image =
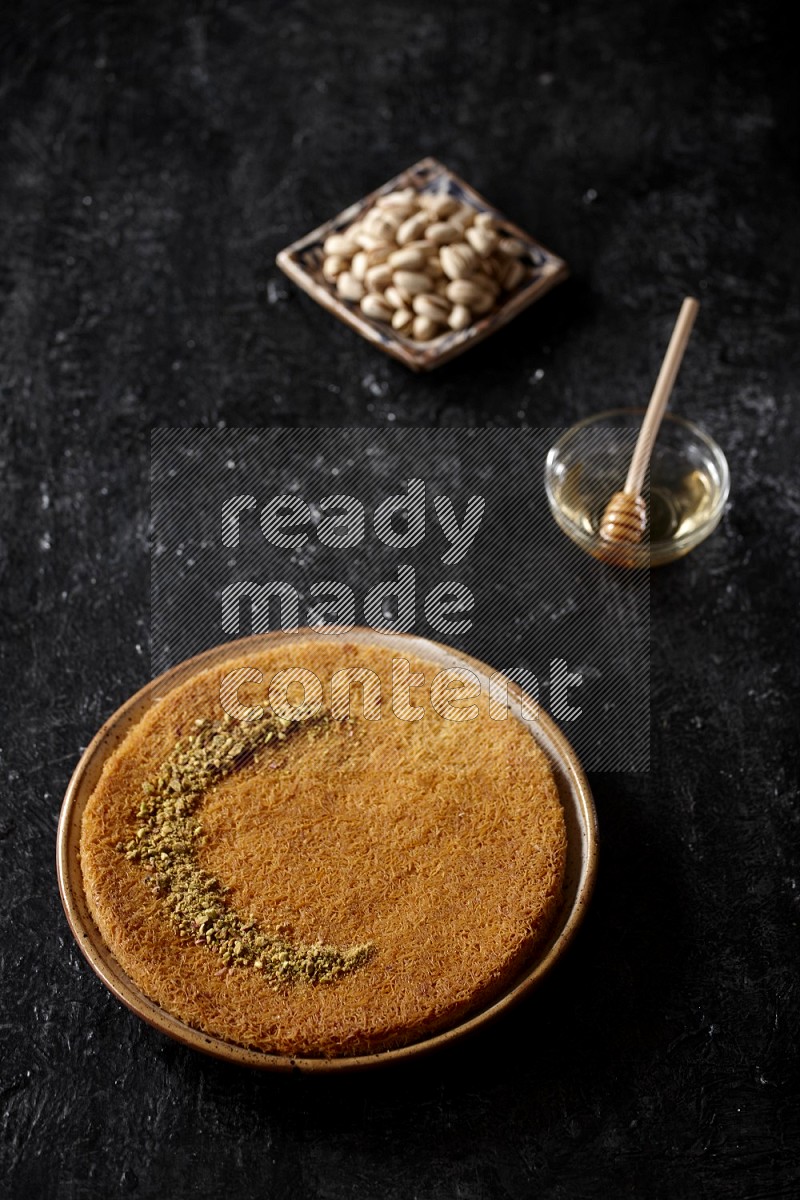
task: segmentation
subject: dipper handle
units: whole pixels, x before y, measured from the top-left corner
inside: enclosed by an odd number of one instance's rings
[[[661,422],[669,400],[699,308],[698,300],[687,296],[683,302],[673,333],[648,405],[628,472],[623,491],[636,497],[641,494],[644,478]]]

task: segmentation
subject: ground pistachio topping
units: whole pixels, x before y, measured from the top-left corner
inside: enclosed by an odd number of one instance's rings
[[[205,792],[272,742],[283,743],[304,731],[306,736],[318,735],[325,717],[283,721],[273,713],[242,725],[229,716],[220,721],[197,719],[192,733],[179,739],[153,779],[142,783],[143,796],[137,812],[139,822],[133,837],[116,848],[130,860],[144,864],[150,870],[145,881],[163,901],[173,923],[181,933],[217,953],[226,965],[256,969],[275,985],[301,981],[328,982],[361,968],[371,956],[375,947],[367,943],[343,949],[333,945],[295,943],[288,940],[279,927],[273,935],[263,930],[255,919],[245,918],[228,905],[225,886],[197,863],[197,848],[203,838],[203,829],[195,814]]]

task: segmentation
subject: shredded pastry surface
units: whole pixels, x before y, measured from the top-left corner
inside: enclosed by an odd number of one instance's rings
[[[350,1056],[407,1044],[444,1028],[496,996],[517,974],[546,935],[560,906],[566,855],[565,823],[550,765],[529,732],[515,717],[492,720],[486,695],[469,698],[478,709],[476,719],[456,721],[441,717],[430,701],[430,685],[442,666],[408,657],[410,668],[426,678],[411,696],[425,710],[420,720],[402,720],[392,708],[392,662],[398,655],[387,648],[318,639],[281,646],[196,674],[156,704],[110,758],[83,815],[80,860],[91,914],[119,963],[147,996],[189,1025],[237,1044],[292,1056]],[[323,684],[324,706],[317,717],[288,726],[270,712],[267,687],[277,672],[292,668],[311,669]],[[330,714],[330,680],[338,669],[367,667],[381,678],[380,718],[367,720],[355,688],[350,716],[342,721]],[[245,746],[220,703],[221,680],[239,667],[258,668],[264,680],[241,687],[239,702],[264,705],[268,737],[252,728]],[[219,770],[207,771],[208,745],[222,746]],[[203,770],[192,775],[195,742]]]

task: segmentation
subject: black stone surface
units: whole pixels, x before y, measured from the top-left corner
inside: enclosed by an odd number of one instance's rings
[[[4,8],[0,214],[2,277],[2,810],[0,833],[3,1011],[1,1194],[11,1197],[458,1197],[795,1197],[799,1192],[798,989],[797,590],[800,555],[797,412],[798,332],[798,75],[787,13],[776,3],[495,2],[427,3],[92,3],[31,0]],[[652,576],[652,769],[649,776],[593,777],[604,843],[600,881],[589,918],[566,962],[534,999],[471,1043],[401,1070],[337,1080],[255,1076],[198,1057],[164,1040],[119,1007],[83,963],[61,913],[52,863],[59,802],[79,752],[106,716],[148,678],[148,433],[153,424],[386,423],[425,425],[563,425],[602,406],[645,399],[679,302],[694,291],[704,304],[674,403],[719,437],[732,466],[732,504],[717,534],[691,557]],[[572,264],[573,279],[488,343],[429,378],[412,378],[295,291],[273,267],[277,249],[427,152],[441,157]]]

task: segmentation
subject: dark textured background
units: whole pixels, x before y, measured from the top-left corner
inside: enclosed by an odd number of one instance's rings
[[[798,1193],[798,867],[796,621],[800,534],[796,420],[799,296],[798,65],[777,4],[614,0],[430,3],[143,3],[31,0],[2,12],[2,434],[3,804],[1,824],[3,1034],[1,1193],[13,1197],[485,1197],[795,1197]],[[52,864],[59,801],[79,751],[102,721],[148,675],[148,431],[153,424],[254,425],[279,422],[559,425],[607,404],[645,398],[682,294],[699,294],[704,306],[674,404],[716,433],[732,462],[732,504],[718,533],[693,556],[652,576],[652,774],[593,778],[603,836],[602,874],[591,914],[567,962],[534,999],[470,1044],[403,1070],[333,1081],[262,1077],[223,1067],[167,1043],[117,1005],[82,962],[61,914]],[[273,266],[275,250],[427,152],[439,155],[571,263],[574,278],[489,342],[431,378],[412,378],[289,287]]]

